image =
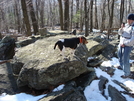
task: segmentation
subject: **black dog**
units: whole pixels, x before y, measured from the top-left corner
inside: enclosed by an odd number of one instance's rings
[[[62,39],[58,39],[60,40],[56,42],[54,48],[55,49],[58,44],[58,47],[62,53],[62,56],[66,57],[64,55],[65,47],[68,47],[74,50],[76,49],[78,44],[82,43],[83,44],[87,44],[88,43],[85,37],[77,37],[79,38],[74,38]]]

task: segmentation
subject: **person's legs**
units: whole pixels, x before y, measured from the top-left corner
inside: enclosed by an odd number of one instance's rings
[[[117,53],[120,65],[120,68],[123,69],[123,48],[119,46],[118,47],[118,52]]]
[[[123,67],[125,75],[126,76],[130,75],[130,65],[129,61],[130,55],[132,48],[132,47],[125,46],[124,49],[123,62]]]

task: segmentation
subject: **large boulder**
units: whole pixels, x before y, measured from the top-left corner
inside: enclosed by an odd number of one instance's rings
[[[106,43],[102,41],[103,42],[98,42],[94,40],[90,40],[86,46],[87,46],[88,50],[88,55],[89,57],[94,55],[100,51],[101,51],[106,47],[108,47],[106,46],[110,43]]]
[[[63,59],[58,48],[54,49],[53,50],[55,42],[60,38],[64,38],[73,37],[69,35],[58,35],[54,37],[45,38],[41,40],[37,40],[34,44],[31,44],[27,46],[20,48],[16,54],[17,61],[20,61],[25,64],[24,65],[19,74],[19,76],[17,80],[17,83],[19,87],[27,85],[31,87],[39,90],[42,89],[48,89],[52,87],[56,86],[62,83],[64,83],[70,80],[79,76],[79,75],[89,71],[89,70],[86,65],[87,63],[87,55],[85,51],[86,50],[85,45],[80,45],[78,46],[83,48],[77,48],[76,52],[75,53],[76,55],[71,54],[72,49],[66,49],[65,54],[65,56],[68,58],[65,60]],[[79,49],[82,50],[83,53],[82,53],[78,55],[77,53],[81,53],[79,51]]]
[[[5,60],[12,59],[15,54],[15,50],[16,44],[15,43],[15,39],[14,39],[9,36],[7,36],[3,37],[3,38],[0,42],[0,60]]]
[[[89,53],[88,55],[91,56],[93,55],[101,49],[102,49],[102,45],[99,45],[99,43],[95,41],[91,40],[90,39],[90,43],[89,41],[87,45]]]

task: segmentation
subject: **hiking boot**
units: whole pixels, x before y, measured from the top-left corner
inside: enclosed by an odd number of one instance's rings
[[[132,75],[127,75],[129,76],[122,75],[121,77],[125,79],[126,78],[133,78]]]
[[[121,70],[123,70],[120,66],[116,67]]]

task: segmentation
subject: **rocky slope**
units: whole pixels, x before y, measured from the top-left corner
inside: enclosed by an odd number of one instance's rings
[[[65,84],[67,86],[63,90],[58,92],[52,93],[50,93],[44,98],[40,101],[49,101],[50,99],[53,101],[60,101],[57,99],[61,99],[69,101],[74,99],[80,99],[77,101],[86,101],[84,96],[82,92],[83,92],[84,88],[92,82],[92,80],[96,79],[100,79],[101,83],[100,84],[101,90],[106,89],[102,87],[104,86],[106,82],[105,83],[106,79],[101,78],[97,78],[93,67],[99,66],[104,60],[109,60],[112,56],[116,56],[115,51],[116,53],[117,40],[111,41],[111,42],[106,39],[102,39],[98,36],[91,36],[87,37],[88,41],[88,44],[84,45],[79,45],[75,52],[75,56],[71,54],[71,49],[66,49],[65,56],[66,54],[67,59],[65,60],[60,56],[60,52],[58,48],[57,47],[55,51],[53,48],[56,41],[61,38],[64,38],[75,37],[70,35],[66,35],[62,34],[64,35],[58,35],[50,37],[42,38],[38,38],[38,40],[35,38],[29,39],[27,39],[32,41],[27,41],[25,40],[17,43],[18,48],[13,60],[12,59],[11,65],[5,66],[8,64],[7,63],[0,65],[2,66],[1,71],[7,71],[0,74],[1,76],[1,80],[0,85],[1,93],[6,92],[10,94],[16,93],[24,91],[30,91],[30,93],[35,94],[40,90],[39,94],[43,93],[47,93],[49,92],[56,87],[61,84]],[[109,67],[105,68],[102,67],[101,69],[106,72],[110,75],[113,75],[114,69],[113,67]],[[88,57],[94,57],[88,61],[87,62]],[[12,68],[12,71],[10,72],[6,72],[11,68]],[[109,86],[109,89],[114,90],[113,87]],[[10,81],[13,81],[14,84],[12,86]],[[26,90],[26,86],[27,86],[31,89]],[[68,99],[67,98],[66,100],[67,96],[71,96]],[[131,58],[133,58],[133,54],[132,53]],[[9,75],[12,74],[11,72],[13,72],[14,75]],[[2,88],[3,87],[6,89],[2,90]],[[3,85],[4,83],[8,85]],[[117,90],[113,91],[115,93],[116,91]],[[19,88],[24,88],[22,89]]]

